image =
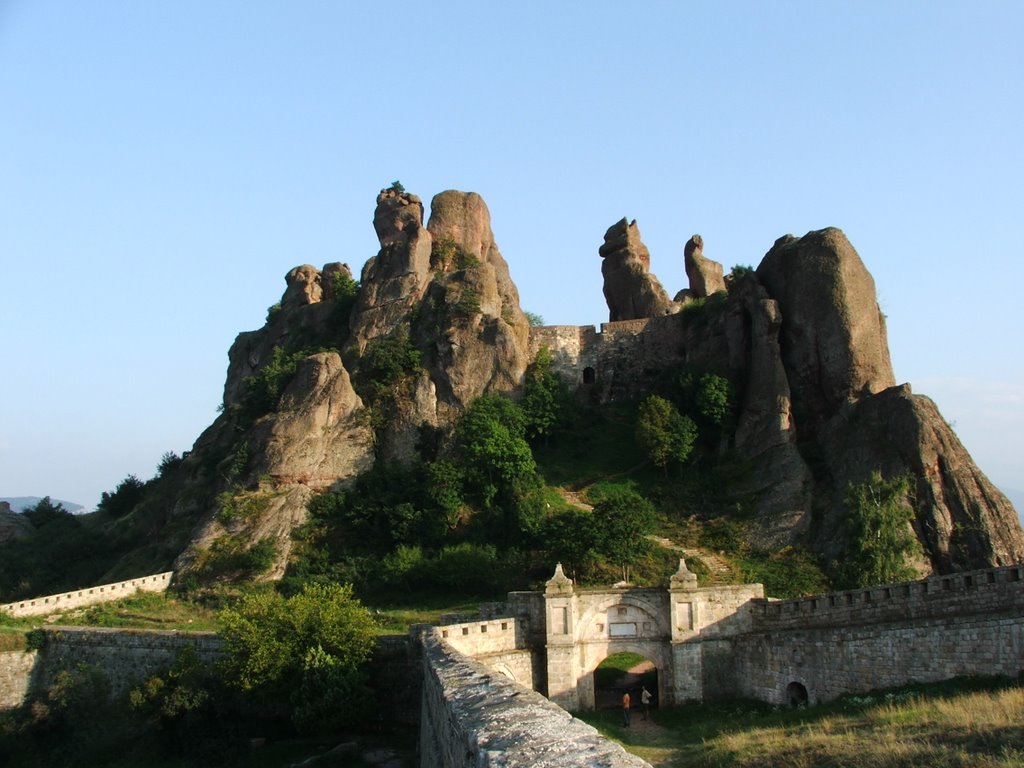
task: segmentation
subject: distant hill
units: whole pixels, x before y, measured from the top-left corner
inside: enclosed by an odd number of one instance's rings
[[[19,513],[30,507],[34,506],[40,501],[42,497],[0,497],[0,502],[8,502],[12,510]],[[86,512],[84,505],[57,499],[51,497],[51,501],[55,504],[60,504],[70,513],[77,514]]]

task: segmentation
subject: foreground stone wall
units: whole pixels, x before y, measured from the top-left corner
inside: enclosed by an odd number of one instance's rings
[[[0,611],[15,617],[35,616],[122,599],[138,591],[164,592],[169,586],[174,572],[165,572],[129,580],[80,589],[48,596],[33,598],[0,605]]]
[[[432,629],[423,634],[423,695],[420,744],[421,764],[424,768],[574,768],[620,768],[650,766],[646,762],[625,752],[620,746],[602,737],[590,726],[576,719],[541,695],[448,646],[439,629]]]

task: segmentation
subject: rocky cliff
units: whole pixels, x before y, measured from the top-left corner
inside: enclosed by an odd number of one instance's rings
[[[373,221],[381,250],[364,265],[357,293],[348,265],[300,266],[287,272],[285,293],[262,329],[240,334],[230,350],[223,413],[199,439],[185,463],[187,474],[175,514],[199,518],[191,542],[175,565],[186,572],[229,573],[273,551],[272,578],[282,575],[291,543],[290,534],[306,518],[306,505],[316,492],[346,485],[379,460],[410,461],[414,454],[442,449],[460,412],[480,394],[511,391],[521,384],[528,363],[529,325],[519,305],[519,296],[491,232],[489,211],[479,194],[445,191],[432,199],[430,221],[423,226],[423,204],[417,196],[393,188],[380,191]],[[281,392],[267,390],[276,381],[286,382]]]
[[[807,537],[825,563],[841,555],[845,493],[850,486],[867,482],[876,470],[886,477],[909,476],[913,482],[905,504],[914,507],[914,533],[923,545],[923,558],[916,564],[921,574],[1016,563],[1024,556],[1024,537],[1014,508],[977,467],[930,399],[912,394],[910,385],[895,385],[884,320],[878,306],[874,282],[856,251],[841,231],[832,227],[797,238],[789,235],[777,240],[754,272],[735,274],[694,314],[655,319],[639,334],[633,365],[648,375],[606,388],[621,397],[635,397],[651,386],[650,372],[684,363],[727,373],[741,394],[737,425],[728,448],[752,463],[745,487],[760,495],[752,545],[776,547]],[[723,269],[702,255],[703,240],[696,234],[685,247],[685,263],[690,285],[676,296],[684,301],[705,297]]]
[[[286,273],[284,294],[262,329],[240,334],[230,350],[223,411],[181,464],[174,516],[199,521],[176,566],[184,572],[229,575],[261,561],[270,577],[282,575],[294,528],[304,522],[308,500],[319,491],[346,486],[378,460],[407,462],[417,455],[435,458],[450,449],[455,420],[481,394],[517,391],[540,340],[558,346],[560,335],[530,328],[520,308],[518,293],[495,242],[486,205],[477,194],[446,190],[433,198],[426,226],[421,199],[395,186],[380,193],[373,219],[381,250],[364,265],[357,285],[347,265],[299,266]],[[699,234],[686,243],[683,262],[689,285],[672,300],[649,268],[649,255],[635,222],[624,219],[610,227],[599,250],[611,323],[588,343],[604,346],[581,357],[578,345],[558,356],[563,373],[582,395],[607,401],[642,396],[664,372],[682,364],[726,374],[739,395],[735,423],[719,449],[746,462],[749,470],[739,485],[757,501],[754,544],[769,549],[798,541],[810,542],[826,562],[839,554],[844,493],[877,471],[913,477],[914,530],[926,549],[918,569],[943,571],[1014,563],[1024,557],[1024,537],[1012,506],[977,469],[931,401],[895,384],[873,280],[844,234],[835,228],[777,240],[758,267],[724,277],[721,265],[704,256]],[[631,321],[630,336],[615,335],[622,320]]]

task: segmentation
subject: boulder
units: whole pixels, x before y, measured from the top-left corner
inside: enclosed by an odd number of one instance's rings
[[[404,244],[421,229],[424,214],[422,202],[418,196],[390,188],[379,191],[373,220],[373,225],[382,248],[395,244]]]
[[[756,270],[757,277],[781,311],[782,323],[780,340],[783,360],[792,394],[794,411],[801,438],[810,436],[846,403],[895,385],[887,342],[885,322],[877,302],[874,281],[855,250],[840,229],[828,228],[797,238],[786,236],[777,240]]]
[[[607,230],[599,254],[602,259],[603,290],[609,310],[609,321],[617,321],[656,317],[672,313],[675,309],[666,292],[655,276],[649,273],[650,261],[649,251],[643,243],[635,220],[630,223],[625,217]]]
[[[719,291],[726,290],[723,268],[721,264],[703,256],[703,240],[699,234],[694,234],[684,247],[684,266],[689,282],[690,295],[697,298],[703,298]]]
[[[290,270],[286,276],[286,290],[281,301],[281,309],[286,310],[319,302],[322,297],[321,276],[320,271],[310,265],[301,265]]]

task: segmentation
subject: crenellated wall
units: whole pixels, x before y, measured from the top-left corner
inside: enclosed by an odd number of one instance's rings
[[[165,572],[119,582],[95,586],[47,596],[33,598],[0,605],[0,612],[5,612],[14,617],[22,617],[40,615],[122,599],[138,591],[164,592],[171,584],[172,572]]]
[[[1024,567],[1012,566],[935,577],[923,580],[833,593],[797,600],[763,602],[755,608],[752,631],[732,639],[729,653],[734,665],[736,694],[779,704],[789,703],[795,687],[811,704],[841,696],[914,683],[935,682],[959,676],[1020,675],[1024,670]]]

